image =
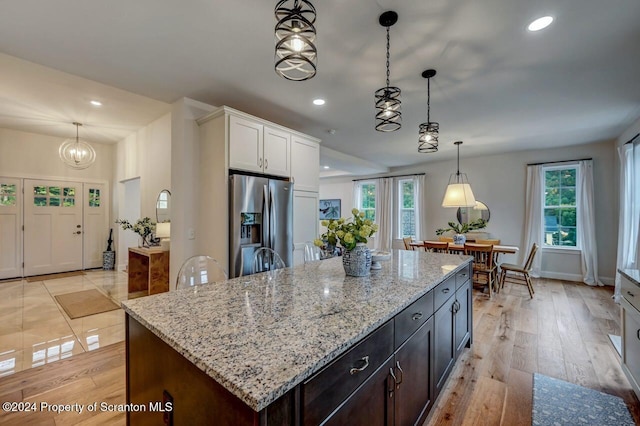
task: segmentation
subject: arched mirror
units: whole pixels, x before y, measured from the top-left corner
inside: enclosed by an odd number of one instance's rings
[[[462,207],[458,208],[457,213],[457,219],[460,224],[473,222],[479,219],[482,219],[486,222],[488,222],[490,218],[490,211],[488,207],[483,202],[476,200],[476,205],[472,207]]]
[[[165,189],[160,192],[157,199],[156,208],[156,219],[157,223],[170,222],[171,216],[171,195],[170,191]]]

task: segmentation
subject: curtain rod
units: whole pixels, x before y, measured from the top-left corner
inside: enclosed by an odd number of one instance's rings
[[[354,179],[352,180],[353,182],[358,181],[371,180],[383,178],[396,178],[400,177],[417,176],[421,176],[427,174],[425,173],[416,173],[414,174],[395,175],[393,176],[381,176],[368,178]]]
[[[548,164],[564,163],[575,162],[583,161],[592,160],[592,158],[584,158],[580,159],[571,160],[555,161],[546,162],[532,163],[528,163],[527,166],[541,165]]]
[[[628,144],[632,143],[632,142],[640,136],[640,133],[636,134],[635,136],[625,143],[625,145]]]

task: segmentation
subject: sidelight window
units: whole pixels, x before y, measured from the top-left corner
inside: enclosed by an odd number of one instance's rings
[[[0,184],[0,207],[5,206],[9,207],[10,206],[16,206],[17,199],[16,190],[16,184]]]

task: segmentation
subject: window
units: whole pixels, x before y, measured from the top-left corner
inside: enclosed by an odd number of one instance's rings
[[[33,190],[34,196],[34,206],[44,207],[48,206],[63,207],[71,207],[75,206],[75,195],[76,191],[74,187],[66,187],[62,188],[57,186],[34,186]]]
[[[416,185],[414,179],[402,179],[398,181],[398,232],[400,238],[410,237],[416,240],[416,207]]]
[[[6,184],[2,183],[0,186],[0,206],[15,206],[17,198],[16,197],[16,184]]]
[[[359,210],[365,212],[365,218],[375,221],[376,197],[376,183],[372,181],[363,181],[358,184],[357,189],[357,206]]]
[[[544,167],[544,184],[543,225],[544,229],[543,242],[544,246],[553,246],[578,248],[577,233],[577,199],[578,195],[576,186],[578,170],[577,166],[562,166],[558,167]]]
[[[89,188],[89,207],[100,207],[100,189],[95,189],[91,188],[90,190]]]

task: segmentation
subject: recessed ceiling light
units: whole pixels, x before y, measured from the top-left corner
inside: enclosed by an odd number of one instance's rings
[[[325,165],[325,166],[322,167],[325,169],[330,169],[330,167]]]
[[[92,100],[90,101],[91,105],[98,107],[103,105],[102,104],[100,101],[94,100]]]
[[[540,18],[539,18],[530,23],[528,27],[527,26],[528,30],[533,32],[541,30],[547,27],[552,23],[554,18],[550,16],[545,16]]]
[[[313,102],[314,105],[321,106],[325,104],[325,100],[323,99],[317,98],[319,99],[314,99]]]

